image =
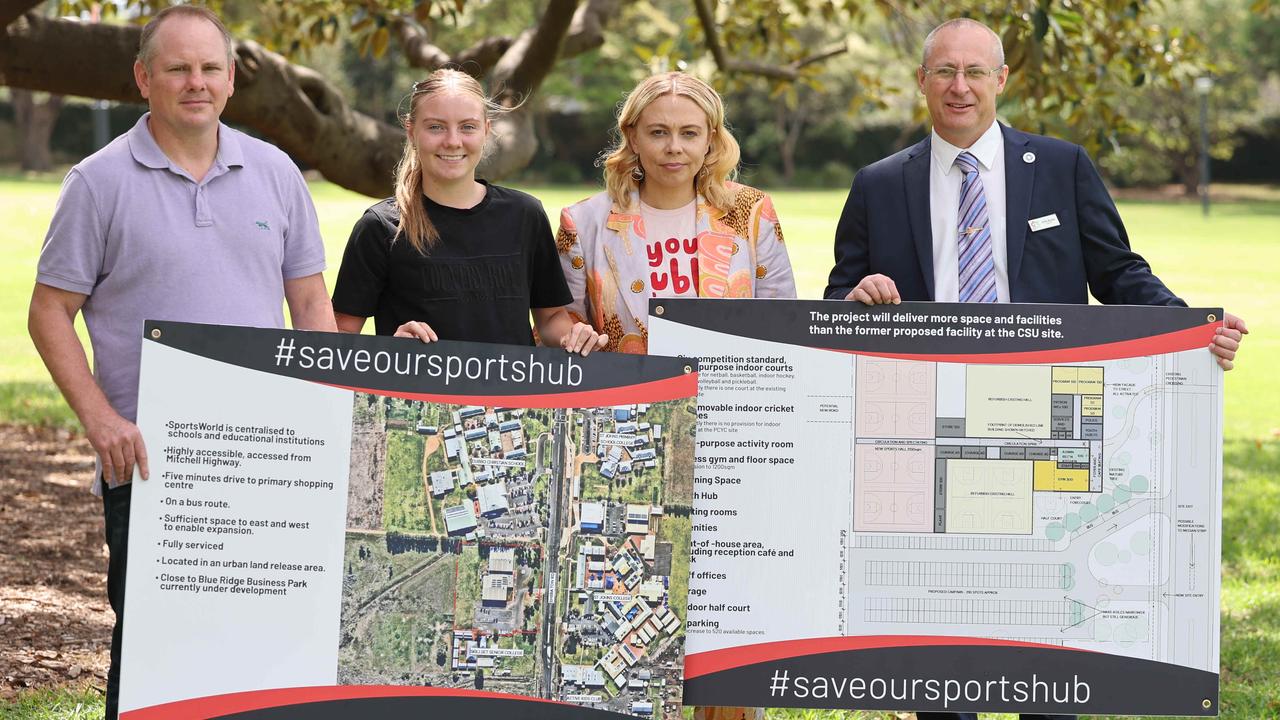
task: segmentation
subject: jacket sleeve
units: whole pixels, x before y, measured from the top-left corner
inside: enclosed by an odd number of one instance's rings
[[[755,250],[755,285],[754,296],[758,298],[780,298],[791,299],[796,298],[797,294],[793,271],[784,241],[780,222],[770,197],[766,195],[762,199],[760,233]]]
[[[570,208],[566,208],[561,211],[558,231],[556,237],[556,245],[565,280],[573,300],[566,306],[573,320],[591,324],[597,332],[603,332],[601,325],[594,316],[588,294],[588,275],[590,271],[578,232],[576,223],[570,212]]]
[[[825,299],[843,299],[869,272],[869,253],[867,219],[867,201],[863,187],[865,183],[864,171],[860,171],[855,177],[837,226],[834,245],[835,263],[829,275],[828,284],[824,294]]]

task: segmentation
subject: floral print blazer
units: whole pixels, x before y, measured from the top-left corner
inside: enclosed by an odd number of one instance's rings
[[[609,335],[607,351],[646,354],[648,303],[652,296],[644,223],[639,211],[625,212],[616,207],[604,191],[563,210],[556,242],[565,277],[574,299],[567,309],[573,318]],[[729,182],[735,201],[727,211],[709,206],[700,195],[697,199],[696,234],[698,242],[698,296],[702,298],[796,298],[794,278],[777,216],[770,198],[758,189]],[[633,192],[631,206],[639,208],[638,198]]]

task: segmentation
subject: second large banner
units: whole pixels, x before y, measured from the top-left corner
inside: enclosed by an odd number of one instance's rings
[[[1217,713],[1222,377],[1207,348],[1223,315],[1216,309],[910,303],[872,308],[851,302],[653,300],[649,344],[654,353],[700,357],[701,373],[685,693],[689,704],[923,710],[1200,715]]]

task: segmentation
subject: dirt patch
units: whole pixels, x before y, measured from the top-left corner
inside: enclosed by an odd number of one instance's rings
[[[64,431],[0,425],[0,526],[4,542],[0,542],[0,700],[7,700],[25,688],[74,685],[104,688],[113,616],[106,599],[106,556],[101,502],[87,490],[94,462],[88,441]]]

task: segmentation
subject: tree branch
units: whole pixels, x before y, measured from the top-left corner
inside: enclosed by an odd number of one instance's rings
[[[475,77],[479,78],[489,73],[516,40],[508,36],[493,36],[480,41],[454,56],[452,62],[465,72]]]
[[[141,31],[138,26],[120,26],[64,20],[49,20],[34,12],[29,12],[8,25],[0,34],[0,84],[64,95],[76,95],[139,104],[144,103],[133,80],[132,67]]]
[[[824,50],[811,56],[794,62],[789,66],[799,70],[812,64],[824,62],[833,57],[846,53],[848,49],[847,43],[841,42],[833,43],[833,44]]]
[[[693,0],[694,9],[704,32],[705,43],[718,68],[724,71],[730,62],[720,42],[713,10],[709,2],[705,0]]]
[[[324,77],[250,41],[236,43],[237,69],[236,90],[223,115],[224,120],[246,126],[272,141],[302,164],[313,167],[335,184],[376,197],[391,194],[393,171],[404,141],[403,130],[355,111]],[[139,27],[48,19],[29,11],[0,31],[0,85],[137,104],[143,104],[130,71],[140,35]],[[560,58],[587,51],[603,43],[603,30],[621,0],[589,0],[580,8],[578,0],[550,0],[538,26],[516,38],[490,37],[451,57],[430,43],[426,33],[412,21],[397,23],[393,30],[412,66],[427,69],[450,61],[475,76],[490,73],[504,93],[501,99],[512,105],[533,93]],[[527,165],[538,145],[528,113],[522,110],[497,119],[494,126],[496,151],[485,159],[485,176],[496,180]],[[0,13],[34,6],[39,0],[0,0]]]
[[[392,28],[403,51],[408,65],[417,69],[432,70],[448,65],[453,65],[479,79],[488,74],[518,40],[509,36],[491,36],[452,56],[429,41],[425,29],[408,15],[401,15],[392,19]],[[587,4],[578,7],[572,18],[560,50],[559,58],[574,57],[602,45],[604,41],[604,28],[619,6],[619,0],[590,0]]]
[[[574,16],[562,46],[560,54],[561,58],[571,58],[601,46],[604,41],[604,30],[609,21],[618,11],[620,4],[619,0],[589,0],[586,4],[579,7]]]
[[[391,28],[400,45],[409,66],[415,68],[433,70],[448,63],[451,59],[446,52],[429,42],[426,33],[420,25],[406,16],[396,16],[391,21]]]
[[[0,29],[5,28],[25,13],[30,10],[41,4],[44,0],[0,0]]]
[[[412,18],[402,15],[392,19],[392,28],[405,55],[406,62],[410,67],[430,71],[449,65],[453,65],[479,79],[488,73],[515,41],[509,36],[494,36],[486,38],[453,56],[429,41],[425,30]]]
[[[263,132],[292,157],[319,170],[325,177],[342,186],[374,197],[390,195],[393,187],[393,173],[404,142],[403,130],[353,109],[329,81],[311,69],[297,65],[251,41],[242,41],[237,44],[238,68],[256,67],[254,74],[241,83],[241,72],[237,76],[237,91],[223,116],[228,120],[244,124]]]
[[[291,64],[283,57],[248,40],[236,43],[237,68],[236,91],[223,114],[223,120],[248,127],[264,135],[299,162],[315,168],[334,183],[370,196],[391,195],[394,167],[399,157],[404,139],[403,130],[374,119],[351,108],[332,84],[311,69]],[[47,19],[29,12],[0,34],[0,83],[13,87],[142,104],[131,70],[141,30],[137,27]]]
[[[549,0],[535,28],[522,34],[507,51],[494,68],[494,80],[500,84],[499,101],[512,106],[528,97],[541,83],[554,66],[559,56],[561,45],[576,14],[578,0]]]
[[[718,68],[726,74],[751,74],[786,81],[793,81],[799,78],[801,69],[810,65],[824,61],[848,51],[847,44],[838,42],[814,55],[782,65],[770,64],[757,61],[729,58],[719,38],[714,13],[709,0],[693,0],[696,13],[704,32],[705,43]]]

